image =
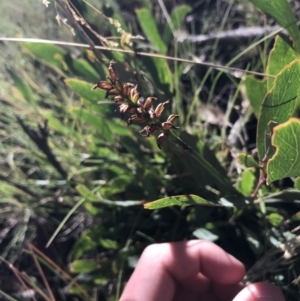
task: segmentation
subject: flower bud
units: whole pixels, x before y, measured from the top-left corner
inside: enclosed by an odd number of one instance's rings
[[[156,108],[154,113],[155,113],[156,118],[159,118],[162,113],[164,109],[165,105],[169,103],[169,100],[166,100],[168,101],[159,104]]]
[[[123,83],[122,91],[122,95],[128,97],[130,94],[131,89],[134,88],[134,84],[130,83],[125,83],[124,85]]]
[[[180,129],[172,124],[173,123],[168,122],[163,122],[162,125],[163,130],[178,129]]]
[[[114,66],[115,62],[114,60],[111,60],[108,68],[109,75],[109,79],[110,79],[112,83],[114,83],[118,80],[118,76],[115,70],[114,69],[113,64]]]
[[[147,119],[145,117],[136,115],[133,115],[128,119],[127,124],[128,126],[133,123],[137,124],[139,123],[143,123],[147,121]]]
[[[157,124],[154,124],[146,126],[140,131],[139,130],[140,135],[148,137],[151,135],[149,134],[156,132],[160,130],[160,126]]]
[[[151,108],[152,104],[153,101],[158,99],[154,97],[149,97],[144,101],[143,106],[144,110],[147,111]]]
[[[108,91],[108,95],[119,95],[120,93],[117,89],[113,88],[115,89],[112,89]]]
[[[173,124],[173,123],[175,119],[180,117],[180,115],[171,114],[168,118],[166,122],[169,122]]]
[[[161,150],[161,145],[166,138],[167,140],[168,135],[165,133],[161,133],[157,138],[156,143],[157,141],[157,145]]]
[[[119,102],[123,100],[123,97],[119,95],[118,95],[114,97],[114,101],[117,102]]]
[[[113,89],[113,85],[110,83],[106,81],[101,81],[99,82],[92,87],[92,90],[96,89],[97,88],[98,88],[108,91],[112,89]]]

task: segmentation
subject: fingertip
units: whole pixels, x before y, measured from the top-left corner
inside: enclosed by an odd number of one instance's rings
[[[258,283],[250,284],[242,290],[239,293],[234,299],[233,301],[285,301],[284,295],[283,294],[279,288],[272,284],[264,282],[260,282]]]
[[[201,265],[201,269],[204,275],[210,279],[217,283],[224,284],[232,284],[239,283],[243,278],[245,274],[245,267],[241,262],[231,255],[227,253],[222,249],[213,243],[208,241],[203,241],[201,246],[202,254]]]

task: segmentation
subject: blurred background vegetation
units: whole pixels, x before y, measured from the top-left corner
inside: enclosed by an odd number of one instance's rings
[[[0,36],[48,39],[57,41],[86,43],[90,41],[96,45],[113,46],[121,49],[157,53],[190,60],[192,62],[180,62],[111,51],[94,51],[72,46],[60,46],[52,44],[0,42],[0,144],[0,247],[1,253],[0,300],[117,300],[143,249],[151,243],[200,238],[212,240],[244,263],[249,271],[247,281],[268,280],[280,286],[289,300],[299,300],[299,267],[297,238],[295,230],[299,216],[299,205],[293,201],[300,195],[287,191],[294,183],[289,179],[261,188],[258,195],[264,202],[235,208],[226,206],[177,206],[151,211],[143,208],[142,203],[176,195],[194,194],[214,202],[223,198],[224,202],[234,203],[227,193],[215,185],[214,181],[188,153],[172,145],[161,150],[156,146],[155,137],[146,138],[139,135],[140,126],[126,127],[126,121],[121,120],[114,102],[106,99],[103,91],[90,89],[95,83],[106,78],[109,61],[114,58],[117,62],[116,67],[122,80],[138,83],[143,95],[158,97],[159,101],[172,100],[167,111],[182,115],[178,122],[180,137],[194,149],[198,151],[247,198],[253,191],[259,174],[257,170],[244,168],[236,158],[240,151],[255,154],[255,134],[257,121],[249,104],[241,71],[223,70],[197,64],[203,62],[262,72],[275,39],[263,37],[277,29],[274,21],[260,13],[248,0],[159,1],[143,0],[112,1],[80,0],[57,1],[5,0],[0,2]],[[300,6],[296,0],[291,3],[297,15]],[[75,15],[78,21],[76,25],[71,22]]]

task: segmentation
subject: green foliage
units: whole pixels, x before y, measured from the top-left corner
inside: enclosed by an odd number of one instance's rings
[[[120,292],[141,252],[150,243],[196,238],[214,241],[244,262],[248,268],[263,257],[265,251],[281,241],[288,230],[282,231],[282,225],[299,221],[299,212],[286,210],[285,204],[291,205],[300,198],[300,168],[299,153],[300,121],[294,117],[299,107],[299,86],[300,70],[298,29],[286,1],[252,1],[262,10],[275,18],[277,22],[286,28],[294,43],[294,48],[282,37],[276,37],[274,47],[263,61],[268,61],[263,79],[259,80],[249,75],[241,80],[229,72],[225,74],[221,86],[217,72],[182,62],[170,62],[160,55],[177,56],[184,59],[199,56],[198,48],[172,38],[177,30],[185,30],[185,16],[192,12],[192,6],[185,4],[170,9],[170,23],[158,22],[151,0],[143,0],[136,6],[132,3],[130,24],[123,15],[121,6],[115,0],[105,4],[91,1],[105,14],[119,21],[120,27],[79,0],[76,5],[82,14],[100,34],[118,36],[121,47],[129,48],[125,38],[137,34],[145,36],[146,41],[132,40],[137,50],[154,49],[152,58],[109,52],[101,53],[103,61],[97,61],[92,52],[47,44],[21,43],[21,56],[26,63],[10,67],[0,79],[3,95],[0,96],[1,115],[0,120],[0,188],[1,204],[0,223],[11,235],[1,242],[4,257],[13,262],[21,257],[23,246],[34,237],[44,246],[53,233],[60,232],[51,246],[56,262],[71,274],[70,279],[48,261],[38,260],[61,281],[51,285],[60,291],[67,285],[81,300],[93,300],[89,295],[99,285],[105,292],[104,300],[117,300]],[[141,137],[139,124],[127,126],[126,121],[128,114],[122,119],[112,98],[102,89],[91,90],[98,80],[106,81],[109,74],[107,67],[111,58],[118,59],[117,70],[123,82],[137,83],[143,97],[154,96],[158,98],[156,105],[170,98],[163,120],[173,112],[182,115],[178,119],[179,129],[170,130],[161,151],[156,144],[156,137]],[[246,94],[258,122],[256,144],[258,159],[247,153],[250,148],[247,144],[236,159],[236,147],[226,146],[227,130],[232,130],[230,112],[243,105],[240,95],[244,84]],[[220,89],[235,90],[226,110],[223,125],[213,124],[203,118],[203,99],[219,98]],[[216,39],[212,56],[207,45],[200,49],[208,60],[223,60],[222,48]],[[270,184],[285,177],[297,177],[293,189]],[[290,271],[285,271],[284,285],[269,271],[267,279],[290,289]],[[9,214],[21,224],[6,227]],[[202,27],[217,32],[222,29],[209,22]],[[36,266],[32,263],[27,270],[32,272]],[[57,165],[61,165],[66,177],[62,175]],[[85,28],[94,41],[99,41]],[[69,243],[65,248],[61,246],[65,240]],[[246,116],[241,126],[246,128]],[[23,127],[16,117],[23,119]],[[214,20],[214,13],[208,12]],[[219,136],[224,129],[224,137]]]
[[[274,128],[274,132],[272,136],[272,144],[276,147],[276,151],[274,155],[268,162],[268,167],[267,171],[268,175],[267,182],[271,183],[277,180],[289,177],[298,176],[300,175],[300,157],[299,153],[300,137],[300,120],[292,118],[286,122],[279,125]]]
[[[295,49],[297,53],[300,53],[300,33],[297,25],[297,21],[289,4],[287,0],[275,0],[271,1],[265,0],[251,0],[258,8],[268,15],[272,16],[279,24],[287,30],[293,40]]]

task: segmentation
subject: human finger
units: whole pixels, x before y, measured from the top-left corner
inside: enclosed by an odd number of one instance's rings
[[[233,300],[234,301],[285,301],[284,295],[282,293],[279,288],[269,283],[263,282],[258,282],[260,283],[256,283],[248,285],[248,286],[241,290]]]
[[[243,265],[239,261],[211,242],[200,240],[194,240],[185,242],[156,244],[152,245],[146,248],[142,255],[134,272],[126,286],[120,301],[131,301],[142,300],[146,301],[161,300],[167,301],[172,300],[175,292],[175,284],[178,283],[191,286],[190,288],[203,292],[209,285],[211,280],[218,283],[229,284],[233,284],[238,282],[243,278],[245,270]]]

